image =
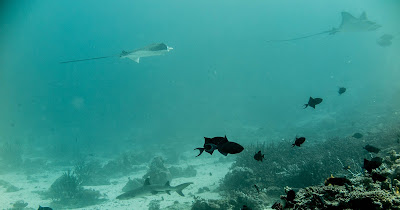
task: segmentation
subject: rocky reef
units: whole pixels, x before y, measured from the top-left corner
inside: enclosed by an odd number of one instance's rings
[[[391,150],[383,159],[382,163],[378,168],[371,170],[370,174],[366,169],[363,174],[355,174],[347,180],[350,182],[342,184],[338,183],[334,184],[329,184],[329,177],[324,186],[313,186],[300,189],[297,193],[293,201],[287,201],[287,196],[281,196],[285,203],[284,207],[296,209],[400,209],[400,195],[399,191],[400,187],[400,156],[395,150]],[[287,193],[290,189],[286,188]]]

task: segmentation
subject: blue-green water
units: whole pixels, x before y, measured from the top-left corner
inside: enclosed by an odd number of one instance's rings
[[[271,142],[300,135],[307,136],[310,141],[319,141],[336,135],[348,136],[356,132],[367,132],[381,123],[387,123],[400,113],[400,4],[397,0],[379,1],[271,1],[267,0],[245,1],[107,1],[2,1],[0,11],[0,144],[15,142],[22,146],[24,158],[35,157],[75,160],[77,155],[94,154],[105,158],[115,156],[129,150],[134,151],[147,150],[149,156],[155,156],[155,152],[172,150],[197,154],[192,148],[203,145],[203,137],[223,136],[245,145],[262,141]],[[296,41],[269,44],[267,40],[291,38],[329,30],[340,25],[342,10],[358,16],[365,11],[369,20],[379,23],[383,27],[371,32],[326,34]],[[127,59],[114,58],[59,65],[60,61],[118,54],[123,50],[131,50],[162,41],[175,49],[164,56],[142,58],[139,64]],[[310,96],[325,99],[315,110],[302,108]],[[384,48],[375,41],[384,34],[393,34],[393,44]],[[347,92],[339,97],[337,91],[340,86],[347,87]]]

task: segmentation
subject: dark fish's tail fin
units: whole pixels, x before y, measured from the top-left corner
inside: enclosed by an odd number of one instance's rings
[[[201,155],[204,151],[206,149],[202,148],[195,148],[194,150],[198,149],[200,151],[199,155],[195,156],[197,157]]]
[[[187,182],[189,183],[184,183],[177,186],[175,188],[176,191],[179,195],[184,196],[184,194],[182,192],[183,188],[184,189],[191,184],[193,184],[193,182]]]
[[[309,105],[308,104],[304,104],[304,108],[303,109],[307,108]]]

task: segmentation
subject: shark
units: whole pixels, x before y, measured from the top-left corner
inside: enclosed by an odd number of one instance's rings
[[[172,191],[176,191],[179,195],[184,196],[183,192],[181,191],[190,185],[194,183],[192,182],[185,183],[175,186],[171,186],[168,180],[164,185],[162,185],[150,184],[150,179],[148,178],[147,177],[143,185],[143,186],[140,187],[129,191],[122,194],[116,197],[116,199],[122,200],[126,200],[134,198],[143,197],[151,195],[156,195],[162,193],[166,193],[170,195],[171,190]]]
[[[358,18],[347,12],[341,12],[341,24],[337,27],[333,27],[332,29],[304,36],[288,39],[274,40],[270,40],[266,42],[282,42],[298,40],[307,38],[319,35],[326,34],[333,35],[339,32],[363,32],[374,31],[381,27],[382,26],[376,23],[377,22],[370,21],[367,17],[366,12],[363,12]]]
[[[141,48],[136,49],[131,51],[122,51],[120,54],[116,55],[105,56],[89,58],[84,59],[72,60],[60,62],[61,64],[85,61],[103,59],[113,57],[127,58],[132,60],[138,63],[140,62],[140,58],[145,57],[157,56],[164,55],[173,50],[173,48],[166,45],[167,44],[161,43],[154,43]]]

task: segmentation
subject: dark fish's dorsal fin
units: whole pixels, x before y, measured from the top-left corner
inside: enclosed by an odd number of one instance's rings
[[[227,139],[226,135],[225,134],[224,138]]]
[[[205,141],[205,143],[209,143],[211,139],[212,138],[204,137]]]
[[[144,184],[144,186],[146,186],[150,185],[150,178],[146,178]]]
[[[170,186],[170,181],[167,181],[165,185],[166,186]]]

